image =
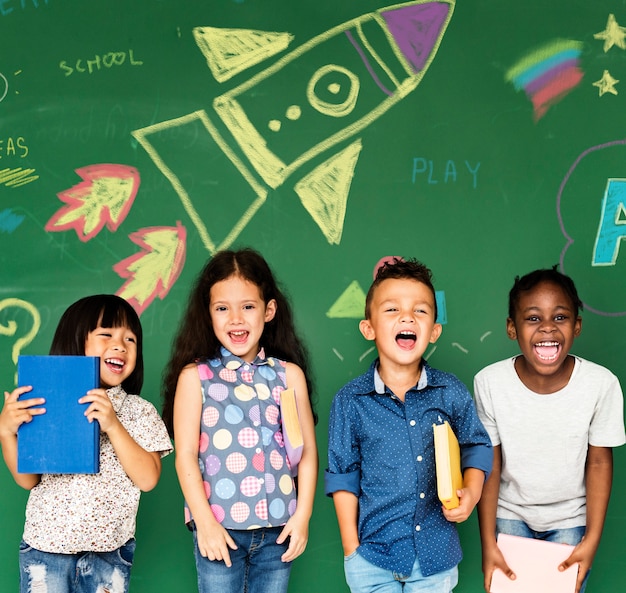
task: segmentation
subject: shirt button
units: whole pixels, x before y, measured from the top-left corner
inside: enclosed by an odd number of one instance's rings
[[[261,448],[256,448],[255,451],[256,453],[260,453],[261,452]]]
[[[425,497],[425,492],[424,494],[423,492],[419,494],[419,497],[422,499],[426,498]]]
[[[419,462],[423,461],[423,457],[420,455],[418,455],[416,459]]]
[[[416,421],[415,420],[411,420],[410,423],[411,426],[415,426],[416,425]]]
[[[418,533],[421,529],[420,525],[417,525],[415,528],[417,532],[418,530]]]

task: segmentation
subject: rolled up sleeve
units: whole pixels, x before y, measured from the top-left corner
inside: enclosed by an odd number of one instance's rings
[[[354,429],[353,417],[354,413],[347,394],[340,392],[334,398],[330,411],[329,424],[328,467],[325,473],[325,489],[326,495],[330,496],[335,492],[341,490],[349,491],[357,496],[360,494],[360,452]]]
[[[341,491],[347,491],[352,493],[356,496],[358,496],[360,492],[360,471],[355,471],[345,474],[341,474],[333,473],[326,469],[325,474],[325,494],[331,497],[334,492]]]

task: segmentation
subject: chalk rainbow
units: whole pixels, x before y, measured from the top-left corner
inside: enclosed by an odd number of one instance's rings
[[[549,42],[528,53],[507,71],[505,78],[507,82],[511,82],[518,91],[523,89],[532,102],[536,121],[545,115],[550,106],[558,102],[577,86],[583,78],[583,73],[579,66],[579,60],[583,45],[580,41],[558,39]]]

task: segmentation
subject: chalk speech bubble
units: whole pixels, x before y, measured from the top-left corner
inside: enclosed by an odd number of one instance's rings
[[[626,316],[626,295],[623,289],[623,281],[626,271],[626,243],[621,246],[621,257],[619,252],[621,239],[616,237],[614,262],[598,265],[597,246],[603,231],[603,222],[607,218],[604,208],[608,198],[607,188],[611,186],[611,180],[626,179],[626,139],[620,139],[591,147],[581,153],[568,170],[560,186],[557,197],[557,214],[561,231],[566,240],[560,256],[560,268],[562,272],[572,277],[576,284],[586,311],[600,315],[613,317]],[[626,221],[616,220],[615,225],[626,225]]]

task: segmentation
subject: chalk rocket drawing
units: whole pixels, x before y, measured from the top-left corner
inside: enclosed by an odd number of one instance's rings
[[[179,276],[184,264],[186,253],[186,231],[179,222],[176,227],[153,227],[141,229],[130,235],[130,239],[144,250],[120,262],[113,269],[123,278],[128,278],[127,282],[115,293],[129,302],[135,309],[139,315],[149,306],[156,296],[162,299],[167,295]]]
[[[105,226],[114,233],[126,217],[132,206],[140,185],[139,173],[135,168],[117,164],[99,164],[77,169],[76,172],[84,181],[58,194],[59,199],[67,204],[50,219],[45,227],[47,231],[64,231],[75,230],[80,240],[84,242],[94,238]],[[163,299],[177,280],[184,264],[186,251],[186,230],[180,223],[175,227],[152,227],[139,230],[128,236],[132,241],[141,247],[142,251],[116,264],[113,269],[122,279],[128,279],[116,293],[126,299],[140,315],[157,296]]]
[[[225,29],[209,27],[196,27],[193,32],[196,43],[203,54],[214,77],[219,82],[223,82],[254,65],[285,50],[294,37],[287,33],[267,32],[236,29]]]
[[[99,164],[77,169],[76,173],[83,178],[82,182],[58,194],[59,199],[66,203],[47,223],[45,229],[50,232],[74,229],[81,241],[85,242],[96,236],[105,225],[115,232],[128,213],[136,196],[140,183],[139,174],[135,168],[116,164]]]
[[[507,71],[505,78],[508,82],[512,82],[516,90],[524,90],[533,103],[535,122],[544,116],[550,107],[561,100],[579,84],[583,77],[583,73],[579,66],[580,55],[584,44],[578,41],[557,39],[550,42],[532,51],[526,55]]]
[[[291,175],[298,174],[293,189],[330,244],[340,244],[350,187],[363,143],[357,135],[418,86],[435,56],[453,12],[455,0],[420,0],[388,6],[341,24],[309,40],[242,83],[214,98],[210,114],[205,109],[136,130],[132,133],[172,185],[197,230],[205,248],[211,253],[231,245],[266,200],[270,190],[280,187]],[[258,31],[199,27],[194,30],[194,37],[216,80],[222,82],[286,48],[293,37],[286,33],[266,33]],[[245,183],[249,197],[242,198],[242,188],[231,189],[227,197],[216,196],[224,186],[222,176],[225,167],[235,170],[235,175]],[[185,153],[184,139],[193,139],[191,152]]]

